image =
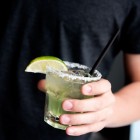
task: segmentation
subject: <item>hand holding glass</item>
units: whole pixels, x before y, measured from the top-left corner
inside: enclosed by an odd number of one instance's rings
[[[59,123],[59,116],[62,114],[74,113],[72,112],[67,112],[62,109],[62,102],[67,99],[82,99],[91,98],[91,96],[86,96],[81,93],[81,89],[82,85],[87,83],[90,82],[97,81],[101,79],[101,74],[96,70],[94,74],[92,76],[88,76],[90,69],[86,66],[75,63],[67,62],[65,62],[69,70],[68,72],[60,71],[58,71],[50,67],[47,67],[46,74],[46,96],[45,109],[44,120],[50,125],[56,128],[65,130],[68,126]]]

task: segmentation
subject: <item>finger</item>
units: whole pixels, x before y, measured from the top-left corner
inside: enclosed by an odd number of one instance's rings
[[[108,92],[110,89],[111,91],[111,85],[109,81],[105,79],[101,79],[101,80],[94,82],[93,82],[83,85],[81,90],[84,95],[97,95]]]
[[[105,127],[105,121],[101,121],[101,122],[91,124],[85,125],[75,126],[71,126],[66,129],[66,133],[69,135],[74,136],[78,136],[91,132],[97,132],[101,130]]]
[[[40,91],[45,92],[45,80],[43,79],[39,81],[37,86]]]
[[[107,94],[103,94],[102,96],[90,98],[91,99],[78,100],[74,99],[76,100],[65,100],[62,104],[62,106],[65,111],[80,112],[86,112],[97,111],[102,109],[106,107],[107,107],[115,102],[115,98],[113,94],[111,93],[105,93]]]
[[[59,120],[61,121],[59,122],[65,125],[75,125],[90,124],[95,123],[105,120],[111,115],[113,111],[112,108],[106,108],[102,110],[97,112],[80,113],[78,114],[67,114],[61,115]]]

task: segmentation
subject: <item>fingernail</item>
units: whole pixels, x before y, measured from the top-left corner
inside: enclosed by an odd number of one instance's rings
[[[63,124],[68,124],[70,122],[70,118],[67,116],[63,116],[62,121]]]
[[[92,90],[91,86],[87,85],[85,85],[84,88],[84,93],[85,95],[89,95],[90,94]]]
[[[67,111],[71,110],[73,106],[73,105],[70,101],[66,101],[65,100],[63,109]]]
[[[69,134],[67,135],[74,135],[75,132],[74,129],[69,129],[67,133]]]

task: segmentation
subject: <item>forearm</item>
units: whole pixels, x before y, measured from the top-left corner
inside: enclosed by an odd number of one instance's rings
[[[111,117],[108,120],[109,123],[108,123],[107,127],[117,127],[127,125],[135,121],[140,119],[140,82],[135,82],[126,86],[120,90],[115,94],[116,100],[116,102],[113,107],[113,113]]]

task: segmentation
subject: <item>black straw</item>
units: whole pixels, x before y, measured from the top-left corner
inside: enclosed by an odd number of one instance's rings
[[[116,39],[120,32],[120,30],[116,31],[118,32],[113,36],[114,37],[110,39],[110,40],[105,47],[99,56],[92,68],[89,73],[92,75],[93,75],[95,70],[100,63],[103,58],[107,52],[108,50],[112,45]]]

